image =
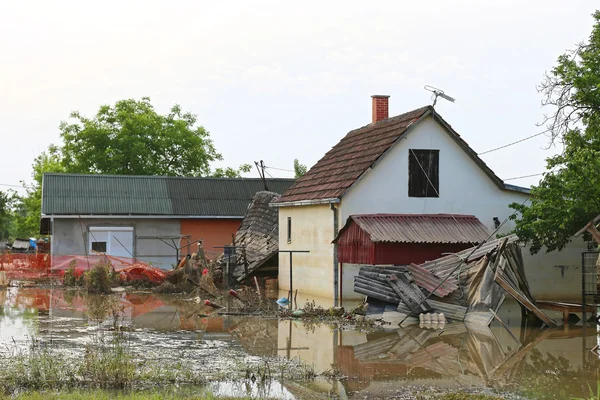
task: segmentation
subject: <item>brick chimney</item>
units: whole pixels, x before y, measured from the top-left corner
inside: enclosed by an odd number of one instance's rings
[[[381,120],[389,118],[388,105],[388,100],[390,96],[386,95],[372,95],[372,123],[375,123]]]

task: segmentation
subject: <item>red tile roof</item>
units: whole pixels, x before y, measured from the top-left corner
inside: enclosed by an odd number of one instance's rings
[[[426,106],[400,115],[371,124],[350,132],[308,171],[305,175],[300,178],[278,199],[277,203],[338,198],[342,196],[358,178],[380,158],[406,131],[408,127],[424,115],[432,107]]]
[[[441,124],[451,137],[500,189],[528,193],[529,189],[505,184],[478,156],[460,136],[439,114],[435,113],[432,106],[425,106],[409,112],[371,124],[350,132],[323,157],[303,176],[296,181],[274,204],[304,201],[312,201],[341,198],[351,186],[393,146],[413,124],[425,116],[431,113],[437,122]]]
[[[428,214],[362,214],[350,216],[334,241],[335,242],[341,237],[352,222],[356,223],[369,237],[372,242],[405,243],[434,243],[455,244],[459,243],[472,244],[478,244],[488,238],[489,234],[488,230],[474,215]]]

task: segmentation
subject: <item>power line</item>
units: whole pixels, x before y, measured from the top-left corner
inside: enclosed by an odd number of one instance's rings
[[[511,143],[495,148],[482,152],[478,153],[478,155],[481,155],[496,151],[505,148],[522,142],[533,138],[539,136],[548,132],[548,130],[541,132],[530,136]]]
[[[0,186],[12,187],[19,188],[25,188],[25,186],[21,185],[5,184],[0,183]]]
[[[282,171],[289,172],[295,172],[295,171],[287,169],[273,167],[269,166],[265,166],[265,168],[270,169]]]
[[[532,177],[538,176],[546,174],[546,172],[544,172],[542,173],[533,174],[529,175],[521,176],[510,178],[503,179],[503,181],[515,180],[520,179]]]

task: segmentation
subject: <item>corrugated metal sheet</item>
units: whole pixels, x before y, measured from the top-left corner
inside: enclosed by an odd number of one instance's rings
[[[443,279],[436,276],[429,271],[414,264],[408,264],[406,267],[415,281],[417,285],[440,297],[444,297],[458,289],[458,286],[453,282],[447,281],[443,282]],[[432,291],[437,288],[434,292]],[[438,287],[441,283],[442,285]]]
[[[353,224],[347,228],[344,226],[345,234],[343,237],[338,235],[338,260],[342,263],[349,263],[373,265],[375,264],[374,251],[374,243],[369,238],[367,234],[356,224]]]
[[[418,264],[437,259],[447,252],[456,253],[471,245],[485,240],[489,235],[486,227],[474,216],[438,214],[429,215],[381,214],[351,215],[334,241],[338,246],[338,253],[339,261],[343,263],[369,264],[374,265],[394,264],[399,265],[414,263]]]
[[[473,248],[469,248],[453,255],[449,255],[430,262],[427,262],[420,265],[421,267],[430,271],[439,277],[444,278],[454,270],[461,261],[461,259],[466,257],[471,254],[467,261],[470,263],[482,257],[493,249],[497,248],[501,239],[495,239],[484,244],[472,253]],[[515,235],[509,235],[507,243],[512,243],[518,241],[518,237]],[[447,279],[458,284],[457,278],[453,276]]]
[[[367,214],[365,215],[354,215],[349,217],[347,224],[354,222],[367,234],[372,242],[407,243],[460,243],[475,244],[483,241],[490,235],[487,229],[474,215],[428,214]],[[341,230],[340,235],[344,234]]]
[[[237,216],[244,216],[255,194],[264,189],[261,179],[245,178],[234,179],[224,178],[199,178],[101,175],[45,174],[43,183],[42,206],[42,213],[46,215],[65,215],[78,214],[101,215],[152,215]],[[270,190],[281,194],[293,184],[294,179],[271,179],[266,181]]]

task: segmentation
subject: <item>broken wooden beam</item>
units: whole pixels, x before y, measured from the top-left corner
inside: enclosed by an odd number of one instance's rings
[[[528,310],[535,314],[538,318],[546,324],[551,327],[555,327],[557,326],[556,322],[551,319],[538,308],[522,293],[517,289],[510,285],[501,275],[497,274],[495,280],[499,285],[524,307]]]

